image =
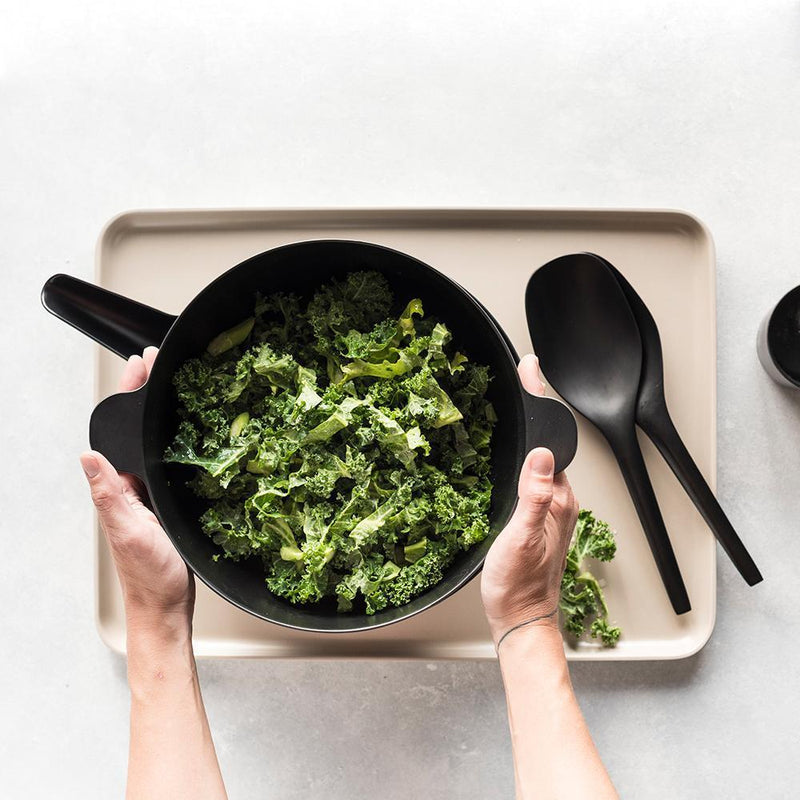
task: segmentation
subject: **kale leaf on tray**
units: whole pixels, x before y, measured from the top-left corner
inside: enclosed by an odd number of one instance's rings
[[[256,298],[253,316],[213,339],[204,355],[187,361],[173,377],[182,421],[164,460],[198,467],[190,487],[210,504],[199,522],[226,558],[261,557],[270,591],[296,604],[336,598],[340,612],[363,609],[369,614],[406,603],[440,581],[456,555],[486,538],[492,487],[489,472],[494,409],[485,396],[491,378],[487,367],[470,361],[452,345],[450,332],[441,322],[425,317],[420,299],[412,299],[398,316],[390,286],[378,272],[355,272],[322,286],[309,302],[288,293]]]
[[[601,584],[586,566],[585,559],[590,558],[603,562],[611,561],[615,556],[617,547],[614,534],[608,523],[598,519],[589,510],[581,509],[566,560],[566,568],[561,582],[560,608],[565,629],[576,638],[583,636],[588,629],[592,638],[599,638],[604,647],[615,647],[621,635],[621,629],[610,624],[609,613]]]

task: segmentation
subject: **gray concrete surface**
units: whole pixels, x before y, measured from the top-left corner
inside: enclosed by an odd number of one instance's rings
[[[524,2],[282,3],[48,2],[2,3],[0,31],[0,353],[4,434],[0,515],[3,549],[0,681],[4,708],[0,721],[0,794],[9,798],[108,798],[122,795],[126,757],[127,697],[123,662],[106,651],[94,631],[90,508],[76,458],[85,443],[91,400],[91,345],[42,312],[37,297],[44,278],[59,270],[90,277],[95,237],[109,216],[132,207],[389,205],[677,207],[692,211],[710,226],[718,247],[719,495],[761,564],[767,582],[748,591],[725,559],[719,559],[718,626],[707,648],[686,662],[574,665],[574,684],[600,749],[621,794],[629,798],[788,798],[796,795],[799,627],[797,601],[800,396],[769,383],[756,361],[754,339],[759,319],[784,291],[800,282],[800,8],[796,2]],[[495,663],[285,663],[218,661],[199,664],[207,704],[231,798],[506,798],[514,795],[502,684]]]

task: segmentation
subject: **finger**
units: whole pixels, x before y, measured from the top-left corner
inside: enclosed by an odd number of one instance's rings
[[[141,478],[135,475],[128,473],[119,473],[128,501],[133,509],[143,507],[151,511],[152,509],[148,493]]]
[[[523,526],[528,530],[535,530],[543,526],[553,499],[553,482],[554,460],[552,452],[545,448],[535,448],[527,456],[520,474],[518,493],[519,501],[511,521]]]
[[[149,346],[143,350],[143,358],[146,368],[146,374],[149,378],[150,371],[151,371],[156,357],[158,353],[158,348],[154,346]]]
[[[124,483],[114,468],[103,455],[95,451],[90,451],[80,455],[80,461],[90,487],[91,496],[103,528],[111,538],[123,532],[132,522],[133,512],[124,493]]]
[[[554,487],[558,490],[560,489],[566,492],[572,492],[571,484],[569,482],[567,475],[566,470],[563,470],[555,475],[554,480]]]
[[[146,491],[141,479],[134,475],[129,473],[119,473],[120,480],[123,486],[123,490],[127,497],[129,504],[134,505],[144,505],[148,508],[149,499]]]
[[[147,378],[147,372],[144,361],[141,356],[133,355],[128,359],[119,381],[118,387],[120,391],[132,391],[141,387],[145,382]]]
[[[559,480],[559,475],[554,481],[553,495],[553,499],[550,510],[554,517],[559,521],[564,523],[565,527],[569,528],[570,536],[576,520],[579,508],[577,500],[568,482]]]
[[[544,383],[540,371],[538,358],[531,353],[524,356],[521,360],[518,366],[518,370],[523,387],[531,394],[538,395],[544,395],[545,391]]]

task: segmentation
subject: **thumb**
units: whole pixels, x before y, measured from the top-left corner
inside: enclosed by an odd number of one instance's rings
[[[118,473],[106,458],[101,454],[95,451],[90,451],[80,455],[80,461],[90,487],[92,500],[95,506],[102,526],[110,536],[123,530],[130,521],[132,513],[131,507],[124,493],[124,485]]]
[[[529,452],[521,470],[518,489],[519,501],[512,520],[530,530],[534,530],[542,527],[553,499],[553,488],[554,458],[552,452],[546,448],[538,447]]]

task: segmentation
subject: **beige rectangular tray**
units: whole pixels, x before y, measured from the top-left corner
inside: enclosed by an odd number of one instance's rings
[[[569,252],[591,250],[604,256],[624,272],[653,312],[663,339],[667,398],[677,427],[713,489],[716,478],[716,416],[715,265],[712,238],[701,222],[682,212],[639,210],[230,210],[129,212],[111,220],[101,235],[97,250],[97,283],[110,289],[175,314],[214,277],[255,253],[290,242],[318,238],[347,238],[379,243],[410,253],[456,279],[484,303],[508,333],[521,355],[531,349],[523,305],[524,288],[532,271],[550,259]],[[618,554],[613,563],[597,571],[607,579],[607,596],[613,619],[625,631],[617,649],[603,650],[590,643],[567,649],[568,657],[577,660],[669,659],[689,656],[706,644],[715,623],[715,540],[649,440],[642,439],[645,456],[694,609],[680,618],[673,615],[621,476],[604,440],[587,422],[579,420],[579,452],[568,473],[580,502],[611,523],[618,533]],[[243,613],[199,584],[194,632],[196,652],[204,656],[395,658],[494,658],[494,651],[483,616],[477,579],[451,598],[410,620],[368,633],[345,635],[296,633]],[[121,653],[125,646],[124,615],[114,569],[100,531],[96,531],[96,608],[99,633],[108,646]],[[98,347],[96,390],[98,400],[114,391],[123,361]]]

